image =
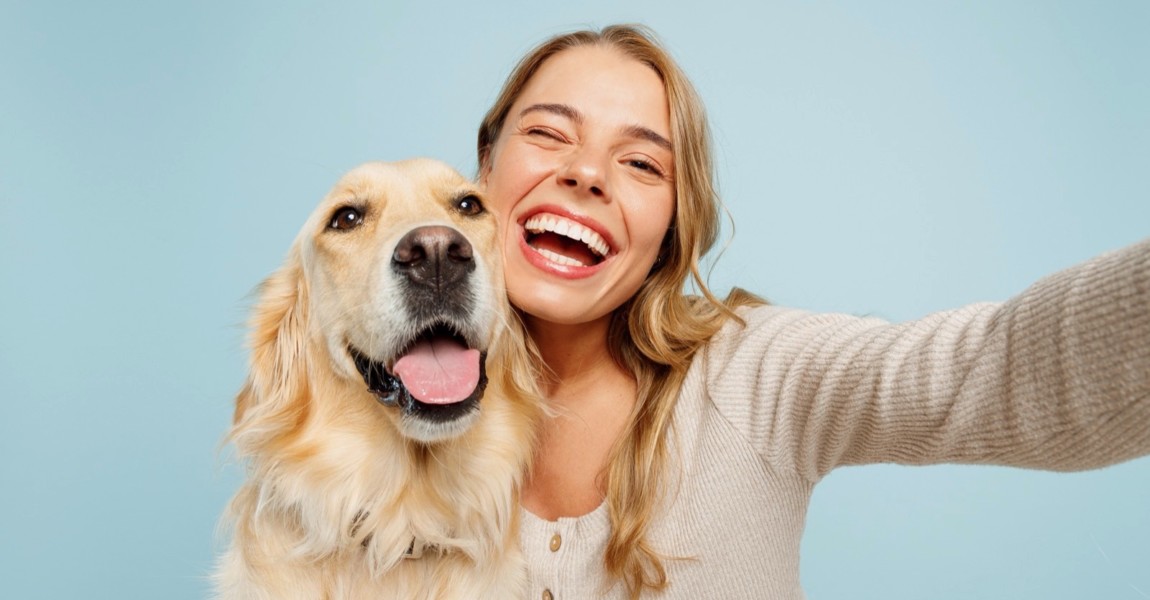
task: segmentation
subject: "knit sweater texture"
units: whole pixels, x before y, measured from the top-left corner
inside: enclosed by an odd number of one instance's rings
[[[896,325],[877,319],[764,306],[740,311],[746,326],[731,321],[696,355],[679,394],[669,444],[668,486],[649,535],[654,547],[665,556],[669,583],[664,593],[643,596],[668,599],[735,598],[803,599],[799,576],[799,552],[807,508],[815,485],[837,466],[882,463],[917,465],[948,463],[1001,465],[1061,471],[1095,468],[1150,454],[1150,244],[1148,240],[1043,279],[1006,303],[973,305]],[[585,516],[546,521],[523,510],[521,543],[530,568],[530,599],[626,599],[625,586],[608,580],[602,563],[610,526],[605,504]]]

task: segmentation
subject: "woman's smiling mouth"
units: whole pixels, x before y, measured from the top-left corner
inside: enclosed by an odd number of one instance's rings
[[[589,227],[568,218],[551,213],[541,212],[530,217],[524,223],[524,240],[529,247],[554,264],[566,267],[590,267],[601,263],[611,252],[610,246],[603,236]]]

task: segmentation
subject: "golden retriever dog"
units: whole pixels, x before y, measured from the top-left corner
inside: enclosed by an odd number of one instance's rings
[[[218,597],[226,599],[462,599],[522,597],[526,577],[518,544],[518,490],[531,454],[533,428],[540,409],[509,368],[522,351],[521,337],[510,329],[494,216],[485,211],[477,188],[449,167],[430,159],[368,164],[345,175],[306,222],[281,269],[264,282],[252,321],[250,374],[238,396],[230,438],[247,464],[248,478],[228,507],[234,537],[215,574]]]

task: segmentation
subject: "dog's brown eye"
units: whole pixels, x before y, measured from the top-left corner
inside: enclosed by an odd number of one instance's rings
[[[360,209],[353,207],[347,206],[339,209],[334,213],[331,220],[328,225],[328,229],[343,230],[349,230],[359,226],[363,223],[363,214]]]
[[[471,195],[466,195],[456,201],[456,209],[465,216],[475,216],[484,212],[484,208],[478,197]]]

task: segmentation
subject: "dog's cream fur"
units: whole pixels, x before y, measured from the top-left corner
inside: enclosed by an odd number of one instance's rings
[[[358,599],[362,598],[461,599],[522,597],[526,578],[517,542],[519,485],[527,467],[538,406],[515,381],[510,363],[523,360],[521,340],[511,338],[493,214],[466,215],[453,204],[463,194],[478,194],[467,180],[438,161],[421,160],[363,165],[345,176],[322,202],[298,236],[283,267],[264,282],[252,322],[250,376],[238,395],[230,438],[248,465],[248,478],[229,506],[233,540],[216,573],[217,595],[225,599]],[[367,389],[347,350],[348,343],[367,349],[385,347],[408,334],[398,287],[388,265],[398,240],[411,229],[426,225],[447,225],[462,233],[475,250],[473,334],[490,342],[487,359],[489,383],[476,418],[453,427],[407,421],[396,407],[382,405]],[[328,227],[334,212],[347,205],[362,207],[364,223],[353,232],[333,231]],[[421,558],[404,558],[414,539],[416,551],[427,545]]]

